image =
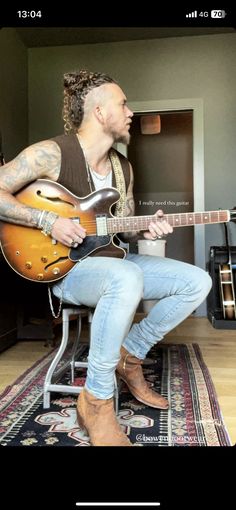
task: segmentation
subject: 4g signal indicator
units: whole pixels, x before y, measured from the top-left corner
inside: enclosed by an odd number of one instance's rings
[[[191,18],[204,17],[208,17],[209,15],[209,13],[207,11],[205,12],[202,11],[198,13],[196,9],[195,11],[189,12],[191,13],[186,14],[186,18]]]

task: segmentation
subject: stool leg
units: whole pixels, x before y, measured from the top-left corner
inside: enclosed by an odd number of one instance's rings
[[[46,375],[45,377],[44,386],[44,403],[46,409],[50,406],[50,397],[48,394],[48,388],[50,387],[51,383],[52,377],[57,366],[63,355],[66,348],[68,342],[69,330],[69,313],[67,313],[67,310],[63,310],[62,325],[63,323],[63,332],[61,344],[59,349],[56,355],[50,365]]]
[[[74,380],[74,369],[77,365],[75,358],[77,353],[81,330],[81,317],[90,315],[90,309],[86,307],[71,307],[67,308],[64,308],[62,312],[62,337],[60,346],[46,373],[43,392],[43,404],[44,408],[50,408],[50,392],[69,393],[78,395],[82,389],[72,384],[61,384],[59,381],[61,376],[67,372],[69,366],[71,370],[72,383]],[[59,362],[61,361],[64,353],[68,345],[69,339],[69,323],[71,315],[75,315],[78,317],[76,338],[72,350],[72,357],[65,359],[62,365],[58,367]],[[78,366],[87,367],[87,362],[80,362]]]
[[[48,391],[44,391],[43,398],[43,408],[46,409],[50,408],[50,392]]]
[[[75,366],[75,360],[77,353],[78,346],[80,338],[82,321],[81,319],[81,315],[80,314],[77,320],[77,328],[76,337],[73,348],[72,353],[70,365],[71,367],[71,383],[74,383],[75,371],[74,372]]]

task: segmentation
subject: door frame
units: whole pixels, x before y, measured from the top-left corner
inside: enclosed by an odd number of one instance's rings
[[[204,166],[204,128],[203,105],[203,100],[200,98],[184,98],[182,99],[158,100],[129,102],[129,106],[132,111],[139,114],[169,112],[175,112],[189,110],[193,111],[193,195],[194,211],[204,211],[205,207]],[[205,229],[204,225],[194,225],[194,264],[199,267],[205,270],[206,266],[205,243]],[[206,302],[198,307],[196,314],[199,316],[206,315]],[[124,148],[123,144],[117,144],[117,149],[124,154]]]

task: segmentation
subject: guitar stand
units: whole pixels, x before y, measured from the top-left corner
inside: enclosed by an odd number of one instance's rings
[[[210,275],[212,279],[212,288],[207,298],[207,315],[209,320],[214,328],[219,329],[223,329],[232,330],[236,329],[236,319],[232,319],[224,318],[224,311],[222,307],[221,287],[219,266],[223,266],[224,264],[228,264],[228,249],[224,246],[210,246],[210,256],[208,264],[208,270]],[[232,263],[232,277],[233,275],[232,284],[236,290],[236,246],[231,246],[230,248]]]

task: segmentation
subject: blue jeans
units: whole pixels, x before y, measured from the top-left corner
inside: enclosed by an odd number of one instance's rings
[[[202,302],[210,291],[211,285],[211,278],[204,270],[186,263],[156,256],[141,255],[129,253],[125,259],[119,259],[107,257],[89,257],[78,263],[62,281],[57,282],[53,287],[54,294],[60,298],[63,290],[62,298],[64,302],[80,305],[85,305],[95,308],[91,329],[91,336],[86,383],[85,388],[99,399],[110,399],[114,393],[114,373],[120,357],[120,348],[122,344],[131,354],[143,360],[149,350],[169,332],[193,312]],[[148,315],[139,323],[131,325],[137,306],[142,298],[149,300],[158,300]]]

